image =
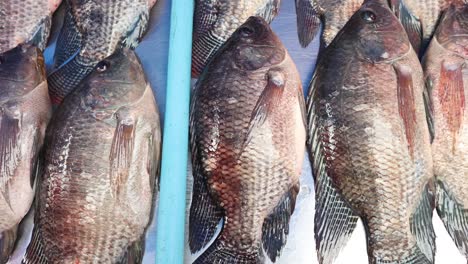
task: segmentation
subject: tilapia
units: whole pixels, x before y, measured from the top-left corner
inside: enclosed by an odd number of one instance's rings
[[[311,155],[316,191],[315,235],[319,264],[331,264],[351,236],[359,217],[363,221],[366,232],[369,263],[419,264],[434,263],[435,236],[431,220],[434,203],[434,186],[429,131],[427,123],[423,94],[424,86],[422,68],[402,26],[384,1],[367,0],[354,15],[324,52],[318,64],[312,81],[308,99],[308,147]]]
[[[441,20],[436,33],[423,60],[423,66],[425,71],[427,92],[426,97],[430,107],[429,119],[434,137],[432,148],[435,175],[437,182],[437,210],[439,215],[462,254],[468,259],[468,118],[468,112],[465,99],[468,93],[468,4],[458,6],[454,5],[450,7]]]
[[[45,49],[51,26],[51,16],[60,4],[61,0],[2,0],[0,3],[0,53],[3,53],[14,48],[20,44],[33,44],[42,50]]]
[[[207,66],[198,82],[192,100],[190,130],[194,173],[194,189],[190,214],[189,236],[191,252],[198,251],[208,243],[213,235],[220,220],[224,219],[222,231],[214,243],[194,262],[197,264],[210,263],[263,263],[264,257],[262,245],[271,260],[275,260],[285,243],[288,232],[289,219],[294,209],[305,148],[305,105],[300,78],[294,63],[280,40],[272,31],[267,22],[260,17],[251,17],[240,27],[233,34]]]
[[[414,48],[419,55],[422,56],[432,37],[441,15],[448,7],[453,2],[462,2],[467,0],[389,0],[389,2],[396,14],[400,19],[408,34],[410,40]]]
[[[36,174],[38,167],[38,157],[43,143],[46,127],[51,115],[51,105],[48,95],[44,61],[41,51],[36,47],[24,44],[10,50],[0,55],[0,263],[6,263],[13,248],[16,238],[16,227],[29,210],[34,197],[34,189]]]
[[[364,0],[295,0],[296,6],[298,32],[300,44],[304,47],[307,47],[314,38],[320,29],[320,24],[323,23],[323,30],[321,42],[324,47],[328,46],[350,18],[361,6]]]
[[[55,56],[55,62],[57,69],[52,72],[48,78],[50,89],[50,93],[53,104],[59,104],[67,94],[73,90],[93,69],[98,62],[111,55],[118,49],[122,47],[135,48],[143,36],[147,28],[149,17],[149,11],[156,0],[103,0],[91,0],[87,1],[77,0],[66,0],[66,12]]]
[[[159,166],[161,136],[160,131],[159,116],[151,87],[146,81],[142,67],[134,51],[126,49],[116,53],[99,63],[92,72],[64,101],[55,112],[46,133],[44,156],[44,167],[36,198],[34,227],[32,239],[22,263],[128,263],[122,259],[125,255],[132,256],[134,252],[126,253],[128,248],[138,248],[150,219]]]
[[[197,78],[203,70],[209,60],[238,27],[242,25],[250,16],[260,16],[270,23],[275,18],[278,13],[280,5],[280,0],[195,0],[195,6],[194,27],[192,59],[192,77]]]

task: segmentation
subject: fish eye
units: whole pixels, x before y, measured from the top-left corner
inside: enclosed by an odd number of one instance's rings
[[[375,13],[371,12],[373,11],[366,10],[362,12],[361,13],[361,18],[367,23],[373,23],[376,19],[377,18],[375,14]]]
[[[102,61],[100,62],[99,62],[96,68],[97,71],[103,73],[101,72],[105,72],[108,68],[110,66],[108,62],[106,61]]]
[[[254,29],[248,26],[242,26],[239,30],[239,31],[242,36],[247,37],[252,36],[250,35],[254,34]]]

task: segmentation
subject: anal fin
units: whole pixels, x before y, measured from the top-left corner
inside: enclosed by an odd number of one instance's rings
[[[418,250],[414,250],[413,258],[418,258],[422,260],[418,262],[403,262],[406,263],[433,263],[434,259],[435,251],[435,233],[433,228],[432,221],[433,212],[435,205],[435,186],[433,186],[432,179],[426,186],[425,188],[419,204],[415,211],[410,220],[411,233],[415,236]],[[426,262],[422,261],[425,260]]]
[[[209,193],[206,184],[203,180],[203,178],[199,173],[199,169],[195,164],[194,169],[194,177],[193,196],[190,209],[189,224],[189,246],[192,253],[197,252],[204,248],[213,237],[216,231],[218,225],[223,218],[224,214],[222,210],[215,202]]]
[[[11,229],[7,230],[0,234],[0,263],[7,263],[11,254],[12,254],[16,243],[17,234],[17,230],[18,226],[16,226]]]
[[[262,238],[263,246],[267,254],[274,263],[279,256],[282,250],[286,243],[289,232],[289,224],[291,216],[293,213],[295,208],[296,198],[299,191],[299,184],[297,184],[292,187],[273,211],[265,220],[263,224],[262,231]]]

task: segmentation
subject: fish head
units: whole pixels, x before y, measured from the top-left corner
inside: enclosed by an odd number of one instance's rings
[[[395,60],[396,58],[401,57],[410,52],[411,46],[405,30],[385,1],[379,1],[367,0],[361,7],[351,18],[341,32],[337,36],[332,44],[339,45],[346,45],[358,54],[360,58],[372,63],[376,63]],[[346,44],[339,44],[341,42]]]
[[[45,69],[43,55],[37,47],[30,45],[23,44],[0,55],[0,81],[2,90],[4,91],[9,88],[22,89],[28,91],[36,87],[41,82],[45,81]]]
[[[468,57],[468,4],[452,4],[446,11],[442,17],[437,30],[436,35],[437,40],[441,45],[450,50],[451,50],[464,57]]]
[[[237,29],[229,40],[225,48],[233,51],[233,58],[237,68],[248,71],[254,71],[264,67],[268,67],[279,64],[284,61],[286,53],[285,49],[279,38],[275,35],[267,22],[262,17],[250,17],[244,24]]]
[[[82,83],[86,88],[86,95],[83,100],[86,106],[95,109],[105,109],[116,108],[129,104],[138,100],[142,95],[146,86],[146,79],[140,62],[134,51],[130,49],[122,49],[103,60],[97,64],[90,75]]]

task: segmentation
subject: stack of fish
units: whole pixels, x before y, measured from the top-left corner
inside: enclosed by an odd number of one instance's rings
[[[47,80],[42,52],[46,45],[50,29],[52,12],[58,7],[60,0],[24,1],[8,0],[0,2],[0,99],[0,263],[6,263],[15,245],[17,226],[28,211],[35,195],[34,231],[22,263],[141,263],[144,250],[144,233],[151,219],[159,169],[161,135],[158,110],[152,90],[146,78],[141,64],[133,49],[146,31],[150,8],[155,4],[155,0],[127,1],[82,1],[68,0],[63,2],[66,15],[57,45],[54,70]],[[58,106],[52,115],[52,103]]]
[[[259,15],[242,9],[223,8],[223,1],[197,1],[192,73],[196,76],[203,70],[196,85],[192,102],[190,123],[194,186],[190,215],[189,244],[192,252],[201,251],[215,235],[218,224],[222,221],[222,230],[215,240],[195,262],[199,264],[218,263],[265,263],[265,253],[273,263],[282,252],[289,230],[289,220],[294,210],[304,142],[304,123],[307,129],[307,144],[313,169],[316,191],[315,236],[319,263],[332,263],[346,244],[360,218],[366,229],[369,263],[421,264],[434,262],[436,240],[431,218],[435,208],[461,252],[468,258],[468,166],[467,129],[465,95],[468,90],[468,3],[462,0],[421,1],[417,0],[326,0],[296,0],[299,40],[302,46],[307,46],[317,33],[323,22],[322,49],[310,88],[305,121],[301,84],[293,63],[284,47],[268,25],[272,17],[253,17],[245,20],[246,15]],[[247,21],[235,31],[224,27],[228,21]],[[246,1],[234,1],[242,7]],[[230,36],[228,40],[214,36]]]

